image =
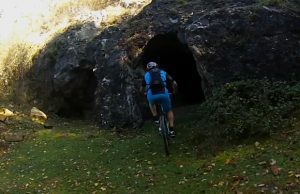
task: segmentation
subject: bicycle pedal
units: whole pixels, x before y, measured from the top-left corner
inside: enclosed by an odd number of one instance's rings
[[[170,131],[168,135],[169,137],[174,138],[176,137],[175,131]]]
[[[160,127],[159,130],[159,135],[162,135],[162,131]]]

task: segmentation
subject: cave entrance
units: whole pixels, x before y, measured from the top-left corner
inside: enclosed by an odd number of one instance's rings
[[[174,106],[178,106],[189,105],[203,102],[205,99],[201,83],[201,78],[197,70],[196,66],[196,62],[194,58],[192,53],[186,44],[181,43],[178,38],[176,33],[166,33],[168,34],[158,35],[150,40],[144,49],[141,60],[144,65],[151,61],[157,62],[159,65],[159,67],[167,72],[177,81],[178,85],[178,93],[173,99]]]
[[[66,89],[63,94],[63,103],[57,113],[60,116],[70,118],[88,118],[94,109],[95,101],[95,97],[94,93],[96,89],[97,85],[97,79],[93,71],[95,64],[90,62],[86,60],[82,60],[79,64],[79,67],[75,68],[71,73],[72,78]]]

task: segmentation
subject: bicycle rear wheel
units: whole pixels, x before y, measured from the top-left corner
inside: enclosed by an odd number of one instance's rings
[[[170,152],[169,151],[169,145],[168,136],[167,121],[164,115],[161,115],[160,118],[160,126],[164,145],[165,152],[166,156],[169,156]]]

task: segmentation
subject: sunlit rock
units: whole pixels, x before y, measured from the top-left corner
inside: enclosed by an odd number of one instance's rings
[[[43,112],[35,107],[34,106],[31,110],[30,115],[31,118],[33,122],[34,122],[44,125],[47,120],[47,115]]]
[[[0,121],[2,121],[2,122],[7,120],[8,118],[13,116],[15,114],[13,112],[5,108],[0,108]]]

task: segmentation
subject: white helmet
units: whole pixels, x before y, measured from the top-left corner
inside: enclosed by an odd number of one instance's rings
[[[147,65],[147,69],[149,70],[153,68],[158,67],[158,64],[154,62],[149,62]]]

